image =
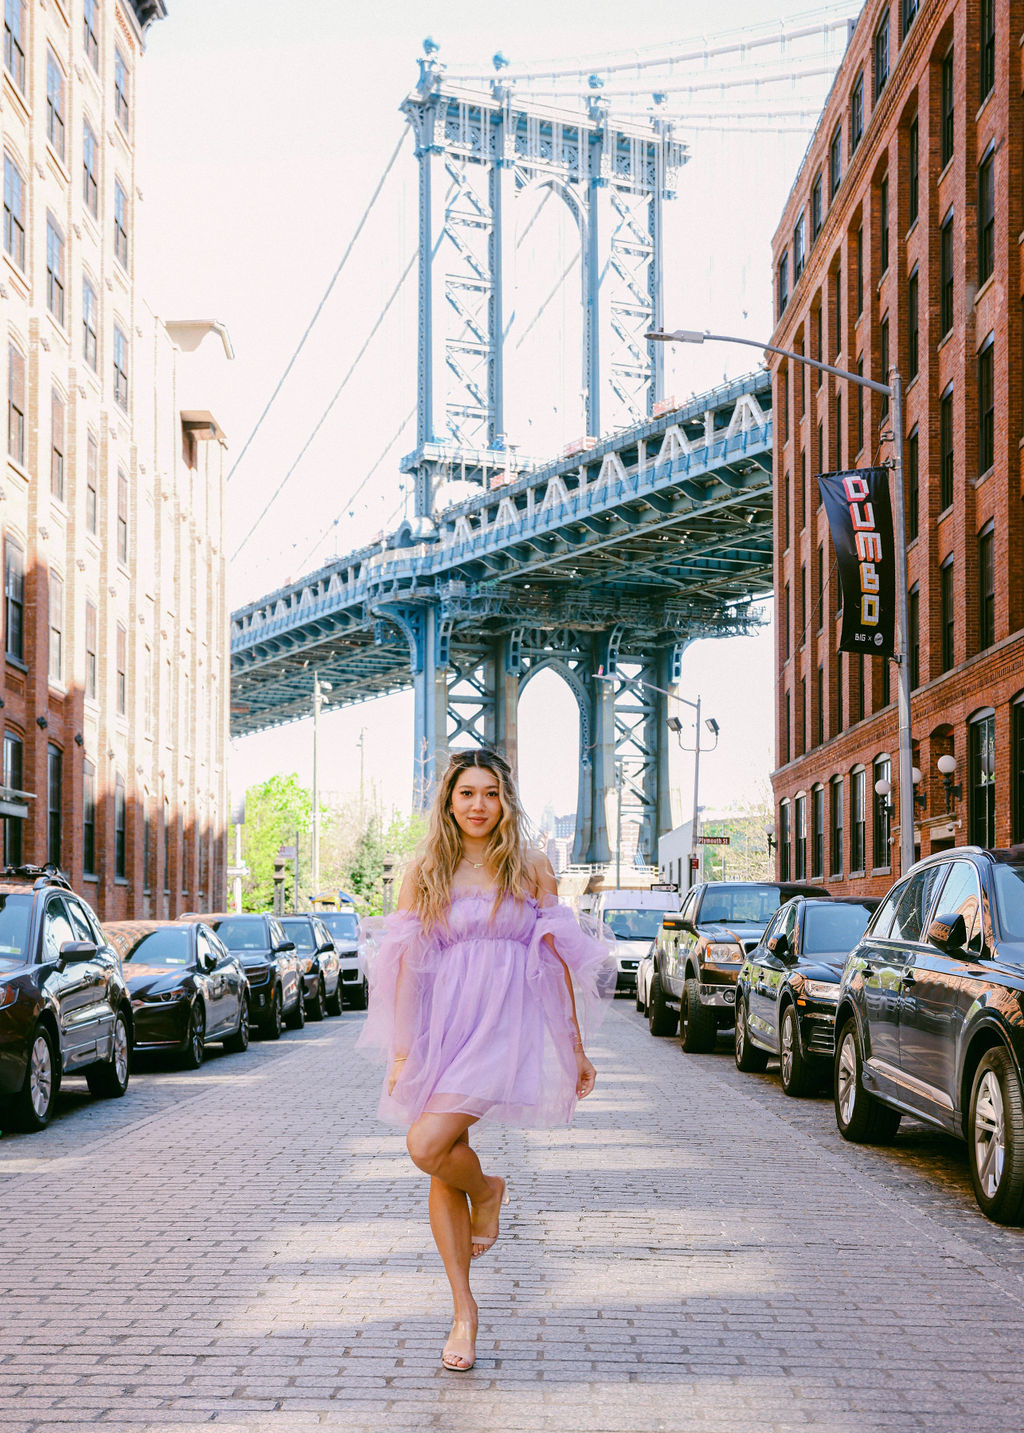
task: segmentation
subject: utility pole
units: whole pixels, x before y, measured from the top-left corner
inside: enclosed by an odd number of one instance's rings
[[[365,763],[365,743],[366,727],[360,729],[358,744],[360,756],[359,777],[359,817],[361,826],[364,820]]]
[[[318,733],[320,709],[328,701],[324,694],[331,691],[331,684],[320,681],[318,672],[314,670],[313,701],[313,750],[311,883],[313,896],[319,893],[320,879],[319,850],[319,835],[320,815],[319,804]]]
[[[617,816],[616,821],[616,889],[621,889],[621,848],[622,826],[622,800],[623,764],[621,760],[616,765]]]

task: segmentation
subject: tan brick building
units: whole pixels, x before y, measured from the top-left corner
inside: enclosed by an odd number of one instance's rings
[[[104,918],[168,913],[225,900],[227,629],[223,550],[223,437],[209,413],[179,409],[179,386],[188,363],[174,340],[191,347],[197,333],[158,321],[135,294],[135,87],[146,25],[164,15],[164,0],[6,0],[0,125],[4,167],[4,222],[0,293],[7,389],[7,461],[0,496],[4,573],[4,668],[0,697],[3,750],[2,831],[7,862],[58,862]]]
[[[915,765],[922,773],[916,815],[921,853],[971,841],[1000,845],[1024,838],[1024,528],[1022,521],[1024,287],[1020,249],[1024,220],[1024,4],[1011,0],[868,0],[773,239],[777,323],[773,343],[885,382],[892,362],[904,376],[912,712]],[[773,364],[776,474],[777,770],[773,773],[781,874],[820,878],[837,891],[879,893],[897,872],[886,803],[873,791],[877,779],[896,780],[896,668],[881,659],[839,653],[838,584],[830,538],[815,479],[819,471],[869,465],[892,456],[883,397],[784,360]],[[945,783],[935,764],[941,755],[955,756],[956,772]]]

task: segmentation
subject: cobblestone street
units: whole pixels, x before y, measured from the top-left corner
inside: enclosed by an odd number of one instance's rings
[[[349,1015],[232,1057],[214,1051],[199,1074],[143,1068],[125,1100],[99,1104],[69,1085],[50,1131],[0,1140],[0,1181],[5,1219],[0,1425],[20,1429],[213,1427],[272,1433],[324,1426],[395,1433],[424,1429],[730,1433],[751,1430],[1007,1430],[1024,1422],[1024,1233],[991,1226],[977,1213],[959,1146],[913,1126],[888,1150],[853,1148],[840,1142],[828,1101],[787,1101],[773,1076],[739,1076],[724,1045],[715,1056],[684,1057],[675,1041],[653,1040],[630,1002],[618,1002],[594,1051],[600,1084],[571,1132],[481,1132],[485,1168],[509,1171],[512,1197],[500,1241],[475,1269],[482,1319],[476,1369],[462,1376],[438,1367],[450,1304],[426,1226],[424,1181],[407,1160],[401,1135],[376,1124],[376,1072],[352,1050],[362,1017]]]

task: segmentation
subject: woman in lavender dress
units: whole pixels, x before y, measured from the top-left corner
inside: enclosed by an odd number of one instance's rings
[[[476,749],[455,753],[439,785],[423,850],[404,878],[395,914],[365,925],[376,951],[370,967],[370,1011],[359,1044],[386,1053],[388,1066],[380,1104],[381,1118],[408,1128],[407,1147],[416,1166],[430,1175],[429,1212],[431,1229],[452,1289],[455,1319],[442,1355],[442,1366],[459,1372],[473,1368],[478,1310],[469,1285],[470,1263],[497,1241],[501,1206],[509,1199],[505,1177],[484,1173],[467,1135],[478,1120],[536,1127],[570,1123],[576,1102],[594,1089],[595,1071],[584,1050],[581,1028],[591,1029],[602,1005],[614,994],[615,970],[599,932],[585,933],[571,912],[557,902],[555,878],[546,858],[526,845],[524,818],[510,767],[497,753]]]

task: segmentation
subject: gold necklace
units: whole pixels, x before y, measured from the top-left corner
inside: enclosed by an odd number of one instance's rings
[[[462,859],[472,866],[475,869],[482,869],[486,862],[474,862],[469,857],[464,855]]]

